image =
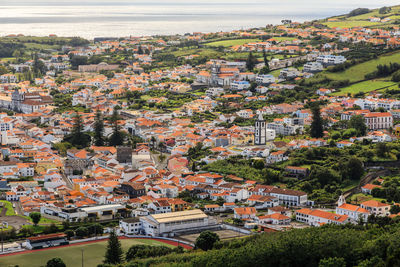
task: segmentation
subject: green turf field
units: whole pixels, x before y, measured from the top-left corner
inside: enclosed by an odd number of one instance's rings
[[[370,73],[376,70],[376,67],[380,64],[388,64],[392,62],[400,62],[400,52],[382,56],[376,59],[367,61],[360,64],[355,65],[344,71],[335,73],[325,72],[324,73],[327,77],[333,80],[344,80],[348,79],[352,83],[364,80],[366,74]]]
[[[342,88],[339,92],[335,92],[331,95],[347,95],[348,93],[353,94],[351,95],[356,94],[360,92],[365,92],[365,93],[377,90],[389,89],[398,88],[397,84],[393,82],[389,81],[375,80],[368,80],[370,81],[365,81],[353,84],[347,87]]]
[[[230,40],[218,41],[204,44],[207,46],[219,47],[220,46],[226,47],[230,47],[238,45],[241,45],[253,42],[258,42],[262,40],[256,39],[233,39],[235,40]]]
[[[84,267],[94,267],[101,263],[104,258],[105,250],[107,243],[107,239],[106,241],[81,245],[71,246],[60,248],[41,251],[35,251],[31,253],[2,257],[0,257],[0,266],[3,267],[15,266],[24,267],[34,267],[45,266],[48,260],[55,257],[60,257],[65,263],[67,267],[77,267],[81,266],[82,254],[82,250],[83,248],[84,260]],[[151,245],[158,246],[160,245],[173,247],[172,246],[158,241],[143,239],[122,239],[121,241],[124,252],[128,250],[131,245]]]

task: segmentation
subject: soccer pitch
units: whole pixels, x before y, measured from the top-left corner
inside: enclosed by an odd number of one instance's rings
[[[33,251],[29,253],[15,255],[0,257],[0,267],[13,267],[17,265],[20,267],[36,267],[45,266],[49,259],[57,257],[61,258],[65,263],[67,267],[71,267],[82,266],[82,249],[83,251],[84,267],[95,267],[103,261],[108,239],[94,243],[90,243],[79,245],[75,245],[58,248],[49,249],[37,251]],[[120,239],[124,253],[133,245],[142,245],[165,246],[173,247],[173,246],[165,243],[149,239]]]

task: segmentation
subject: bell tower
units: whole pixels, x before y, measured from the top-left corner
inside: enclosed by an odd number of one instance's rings
[[[256,145],[265,145],[266,143],[266,123],[261,113],[260,112],[258,118],[255,123],[254,143]]]

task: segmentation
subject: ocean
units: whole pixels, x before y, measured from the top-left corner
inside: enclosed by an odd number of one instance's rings
[[[55,34],[59,36],[79,36],[87,38],[102,37],[140,36],[152,35],[179,34],[197,32],[215,32],[264,26],[268,24],[278,24],[283,18],[301,22],[314,19],[318,19],[346,13],[358,7],[378,8],[382,6],[399,4],[398,0],[324,0],[250,0],[246,1],[232,0],[117,0],[46,0],[0,0],[0,36],[11,34],[19,34],[39,36],[46,36],[50,34]]]

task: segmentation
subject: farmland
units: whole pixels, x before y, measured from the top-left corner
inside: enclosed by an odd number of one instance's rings
[[[336,92],[335,92],[331,95],[345,95],[349,94],[349,93],[353,95],[361,92],[365,93],[378,90],[389,89],[397,88],[397,84],[393,82],[380,80],[368,80],[370,81],[365,81],[353,84],[347,87],[340,89],[340,91]]]
[[[396,52],[398,53],[394,53],[383,55],[376,59],[370,60],[356,65],[351,67],[344,71],[335,73],[325,72],[324,73],[327,77],[333,80],[346,80],[348,79],[350,83],[353,83],[361,81],[365,79],[365,75],[372,72],[376,70],[377,66],[381,64],[388,64],[392,62],[400,62],[400,52]]]
[[[227,40],[219,41],[208,43],[205,44],[205,46],[219,47],[220,46],[226,47],[230,47],[238,45],[243,45],[248,43],[262,41],[258,39],[235,39],[233,40]]]

